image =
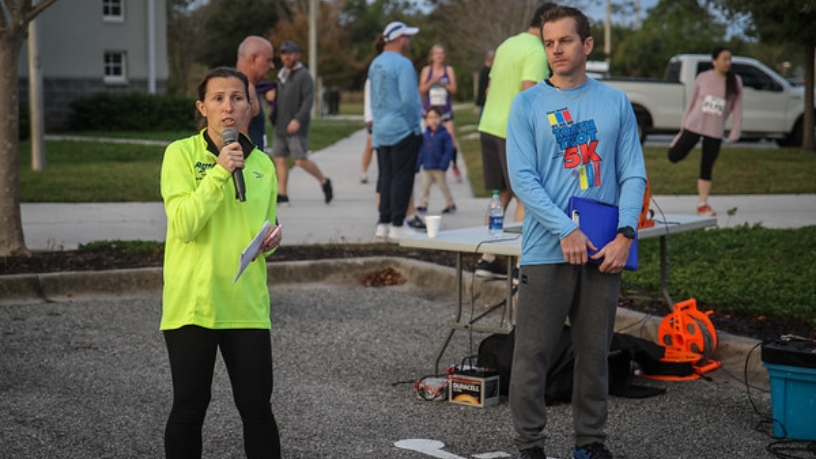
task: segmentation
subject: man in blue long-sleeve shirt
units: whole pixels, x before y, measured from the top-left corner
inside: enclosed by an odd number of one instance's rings
[[[379,219],[375,236],[397,241],[405,234],[412,231],[405,223],[406,212],[413,188],[416,162],[422,143],[421,122],[422,110],[415,67],[404,55],[409,49],[411,36],[419,32],[417,28],[409,27],[401,22],[392,22],[384,28],[383,37],[385,43],[383,51],[372,63],[369,68],[372,113],[373,117],[372,145],[377,149],[378,171],[377,190],[380,194]]]
[[[635,234],[646,182],[644,161],[631,104],[624,94],[586,76],[586,59],[593,47],[588,19],[578,9],[557,6],[543,14],[542,35],[553,77],[519,94],[512,103],[507,135],[508,170],[512,188],[526,209],[523,233],[515,349],[510,386],[510,407],[517,435],[515,441],[522,458],[544,458],[546,411],[544,402],[547,376],[554,349],[567,317],[570,321],[575,361],[572,401],[575,436],[574,459],[604,459],[613,457],[605,445],[606,436],[608,381],[608,351],[612,336],[621,276]],[[600,241],[590,241],[568,215],[569,198],[573,196],[589,198],[619,206],[618,235],[603,247]],[[587,248],[599,251],[589,258]]]

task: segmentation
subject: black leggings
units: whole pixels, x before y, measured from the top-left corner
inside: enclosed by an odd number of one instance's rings
[[[685,130],[684,130],[675,145],[668,150],[668,157],[671,163],[675,163],[685,159],[701,137],[703,138],[702,147],[702,154],[700,166],[699,178],[708,181],[712,181],[712,174],[713,166],[719,154],[722,140],[705,136]]]
[[[243,422],[244,446],[248,459],[281,457],[279,433],[270,403],[273,385],[271,345],[269,330],[255,329],[212,330],[194,326],[186,326],[179,329],[164,332],[168,352],[173,383],[174,398],[165,433],[165,452],[167,458],[200,458],[202,453],[202,428],[211,395],[211,388],[217,349],[221,351],[232,385],[234,400]]]

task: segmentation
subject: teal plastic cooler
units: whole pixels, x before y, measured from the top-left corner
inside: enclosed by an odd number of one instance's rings
[[[816,440],[816,369],[803,367],[766,363],[762,363],[766,368],[770,377],[772,410],[773,418],[779,422],[774,422],[774,433],[775,437],[808,440]]]
[[[775,420],[774,433],[775,437],[808,440],[816,440],[816,340],[789,336],[776,341],[764,343],[762,347],[762,360],[769,374],[771,385],[772,414]]]

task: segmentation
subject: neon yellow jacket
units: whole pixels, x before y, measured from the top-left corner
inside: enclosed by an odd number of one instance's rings
[[[270,158],[252,145],[248,138],[241,134],[240,141],[245,151],[252,151],[245,161],[246,202],[236,200],[232,175],[216,162],[217,154],[209,150],[206,129],[198,134],[172,143],[165,151],[161,173],[161,191],[168,220],[164,264],[163,310],[160,330],[171,330],[190,324],[213,329],[246,328],[267,329],[271,326],[266,264],[261,256],[249,265],[234,285],[233,280],[237,272],[239,256],[267,219],[275,225],[277,186],[275,168]]]

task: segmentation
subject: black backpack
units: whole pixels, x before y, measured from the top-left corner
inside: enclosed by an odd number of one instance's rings
[[[615,333],[610,347],[609,360],[609,390],[611,395],[632,398],[645,398],[665,393],[665,389],[637,385],[633,383],[634,370],[639,366],[654,367],[658,365],[664,353],[664,348],[652,342],[628,335]],[[548,405],[570,402],[572,393],[574,357],[569,326],[564,326],[560,336],[548,376],[545,400]],[[500,394],[507,395],[509,390],[515,335],[514,330],[507,334],[493,334],[484,339],[479,345],[477,366],[481,367],[495,369],[500,375]]]

